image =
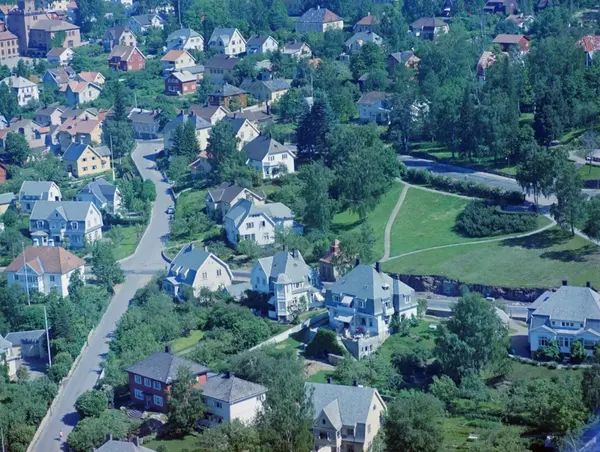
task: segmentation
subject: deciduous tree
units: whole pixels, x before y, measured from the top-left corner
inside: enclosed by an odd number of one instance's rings
[[[204,414],[205,408],[202,398],[201,392],[193,387],[196,381],[190,369],[182,365],[177,371],[177,378],[173,384],[168,405],[169,409],[169,428],[174,432],[178,434],[184,434],[189,433],[193,430],[196,423]]]
[[[574,165],[570,162],[564,161],[559,167],[556,178],[554,182],[554,191],[558,202],[552,206],[552,214],[560,227],[570,229],[572,235],[575,235],[575,227],[581,220],[585,218],[585,197],[582,191],[582,181]]]

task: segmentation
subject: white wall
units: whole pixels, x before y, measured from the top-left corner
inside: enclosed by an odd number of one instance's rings
[[[212,258],[208,258],[198,270],[193,285],[195,297],[199,295],[202,288],[207,288],[211,290],[216,290],[222,287],[227,287],[231,285],[232,281],[226,267]],[[203,273],[206,273],[207,279],[203,279]],[[217,270],[220,270],[221,275],[217,276]]]

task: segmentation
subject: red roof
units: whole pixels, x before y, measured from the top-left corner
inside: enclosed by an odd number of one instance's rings
[[[600,35],[589,35],[581,38],[577,43],[583,47],[586,52],[592,52],[600,49]]]
[[[375,16],[374,16],[369,13],[369,14],[356,23],[356,25],[365,25],[370,26],[375,24],[379,21],[377,21]]]

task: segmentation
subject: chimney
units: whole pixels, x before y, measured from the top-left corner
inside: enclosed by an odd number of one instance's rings
[[[568,280],[563,280],[562,283],[563,286],[567,286],[568,284]]]
[[[112,433],[108,433],[106,436],[106,442],[109,442],[113,440],[113,438]]]
[[[168,345],[165,345],[165,353],[170,354],[171,354],[171,349],[170,345],[166,344]]]
[[[133,444],[137,447],[139,447],[141,446],[141,442],[139,436],[136,436],[132,438],[132,440]]]
[[[589,288],[591,288],[591,282],[589,281],[586,282],[586,287]]]
[[[328,376],[326,380],[327,382],[327,384],[332,384],[332,377],[330,376]]]
[[[358,387],[359,386],[358,379],[354,379],[353,381],[353,385],[354,387]]]
[[[320,10],[320,5],[317,5],[317,10]]]
[[[227,371],[226,374],[226,378],[230,379],[233,378],[234,375],[232,371]]]
[[[361,263],[361,262],[360,258],[356,258],[355,263],[355,267],[359,266]]]
[[[377,273],[381,273],[381,262],[379,261],[377,261],[375,265],[375,268]]]
[[[292,251],[292,255],[294,258],[298,258],[299,253],[297,249],[293,249]]]
[[[205,252],[209,252],[208,246],[204,246],[204,250]]]

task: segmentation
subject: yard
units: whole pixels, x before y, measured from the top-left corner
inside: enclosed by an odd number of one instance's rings
[[[137,246],[138,240],[138,233],[135,225],[120,227],[120,230],[122,234],[122,238],[119,244],[115,247],[114,252],[115,259],[118,260],[122,259],[131,255],[135,252]],[[143,228],[140,233],[140,239],[143,232]]]
[[[198,441],[198,436],[193,434],[191,435],[187,435],[180,439],[169,439],[153,440],[143,444],[143,446],[149,449],[158,451],[159,450],[163,450],[167,452],[177,452],[192,451],[196,449]]]
[[[367,215],[367,220],[375,233],[376,237],[374,248],[374,253],[377,260],[384,255],[384,233],[386,224],[393,209],[396,204],[404,186],[405,185],[396,181],[392,186],[381,198],[375,209]],[[361,222],[357,214],[350,212],[350,210],[346,210],[334,216],[332,224],[332,229],[338,233],[359,229]]]
[[[572,285],[585,285],[586,281],[591,281],[594,286],[600,285],[600,248],[579,237],[557,228],[553,228],[535,235],[517,239],[507,239],[502,241],[432,250],[384,262],[384,270],[395,273],[426,274],[440,275],[466,282],[511,287],[551,287],[560,285],[561,281],[567,279]]]
[[[600,166],[591,166],[591,171],[590,169],[590,165],[584,165],[579,168],[578,172],[582,179],[585,180],[600,180]]]
[[[176,354],[180,352],[197,344],[204,336],[204,331],[200,330],[192,330],[188,336],[181,337],[170,342],[171,351]]]

